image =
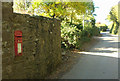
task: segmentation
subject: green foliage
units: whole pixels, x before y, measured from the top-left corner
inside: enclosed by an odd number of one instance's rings
[[[82,45],[84,42],[88,42],[91,38],[93,36],[101,34],[100,33],[98,28],[96,27],[85,27],[85,29],[83,30],[78,29],[77,26],[73,25],[70,25],[70,23],[62,22],[61,27],[61,35],[62,39],[61,44],[62,42],[62,47],[67,48],[76,48],[80,49]]]
[[[101,29],[99,30],[103,32],[107,30],[108,28],[108,26],[106,24],[102,23],[103,24],[99,23],[96,23],[97,28]]]
[[[25,12],[29,12],[34,15],[47,16],[45,17],[56,18],[62,19],[66,18],[69,19],[73,20],[71,19],[77,20],[78,16],[77,18],[77,15],[86,14],[84,13],[92,14],[94,11],[94,6],[93,2],[44,2],[44,0],[29,0],[30,3],[24,1],[24,0],[18,1],[20,0],[15,0],[16,2],[15,1],[14,5],[16,9],[19,7],[19,9],[24,7],[25,8],[28,10]],[[18,5],[22,2],[20,1],[23,1],[22,4],[21,5],[23,6]]]
[[[100,33],[99,28],[95,27],[87,27],[82,31],[81,32],[76,45],[76,48],[81,49],[82,45],[86,42],[89,42],[90,40],[93,36],[97,36],[101,34]]]
[[[104,31],[103,32],[107,30],[109,28],[106,26],[100,26],[100,31]]]
[[[112,23],[112,25],[110,25],[110,33],[114,34],[118,34],[119,24],[120,23]]]
[[[91,20],[91,26],[94,27],[95,27],[95,23],[96,21],[94,17],[93,17],[89,20]]]
[[[62,45],[67,48],[75,47],[77,42],[77,40],[79,36],[81,31],[77,29],[79,28],[75,27],[77,26],[71,25],[68,23],[63,22],[61,25],[62,25],[61,28],[61,33],[62,41]]]
[[[94,27],[92,31],[93,31],[93,36],[99,36],[100,34],[100,29],[98,27]]]
[[[110,30],[110,33],[112,33],[114,26],[114,24],[112,23],[108,26]]]
[[[110,28],[111,28],[110,31],[110,33],[117,34],[118,32],[119,27],[118,14],[118,5],[116,5],[112,7],[110,11],[107,19],[110,21],[112,21],[112,24]]]

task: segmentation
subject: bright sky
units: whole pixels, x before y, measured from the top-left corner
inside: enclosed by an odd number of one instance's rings
[[[95,14],[96,14],[98,15],[94,18],[96,18],[96,22],[101,22],[102,23],[109,24],[108,20],[104,20],[108,17],[107,16],[109,13],[112,6],[117,5],[120,0],[93,0],[93,1],[95,5],[95,7],[100,7],[95,9]]]

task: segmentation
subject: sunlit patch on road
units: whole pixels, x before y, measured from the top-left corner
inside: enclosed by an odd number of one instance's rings
[[[81,56],[78,62],[72,69],[72,70],[62,77],[64,79],[118,79],[118,53],[119,55],[118,50],[118,40],[117,35],[114,35],[114,36],[108,33],[109,32],[104,32],[103,34],[102,32],[102,37],[96,37],[94,38],[101,40],[98,43],[89,50],[87,51],[77,52],[82,55]]]

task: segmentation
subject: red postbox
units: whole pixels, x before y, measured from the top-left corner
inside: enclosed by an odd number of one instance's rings
[[[14,44],[15,52],[15,56],[21,56],[23,51],[22,46],[23,45],[22,40],[22,31],[18,30],[17,29],[14,33]]]

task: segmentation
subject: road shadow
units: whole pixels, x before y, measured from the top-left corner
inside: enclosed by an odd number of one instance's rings
[[[82,53],[77,63],[73,66],[71,70],[64,75],[63,75],[61,79],[118,79],[118,58],[114,57],[105,56],[99,55],[91,55]]]
[[[117,42],[117,37],[116,35],[112,35],[107,32],[103,32],[102,35],[102,37],[96,37],[96,39],[100,40],[99,42],[90,49],[86,51],[79,52],[77,53],[82,55],[80,56],[78,61],[77,62],[72,68],[71,70],[64,75],[63,74],[62,79],[118,79],[118,56],[117,52],[118,54],[118,49],[120,46],[120,42]]]
[[[110,34],[107,30],[107,32],[101,32],[102,36],[105,37],[118,37],[118,35],[114,35]]]

